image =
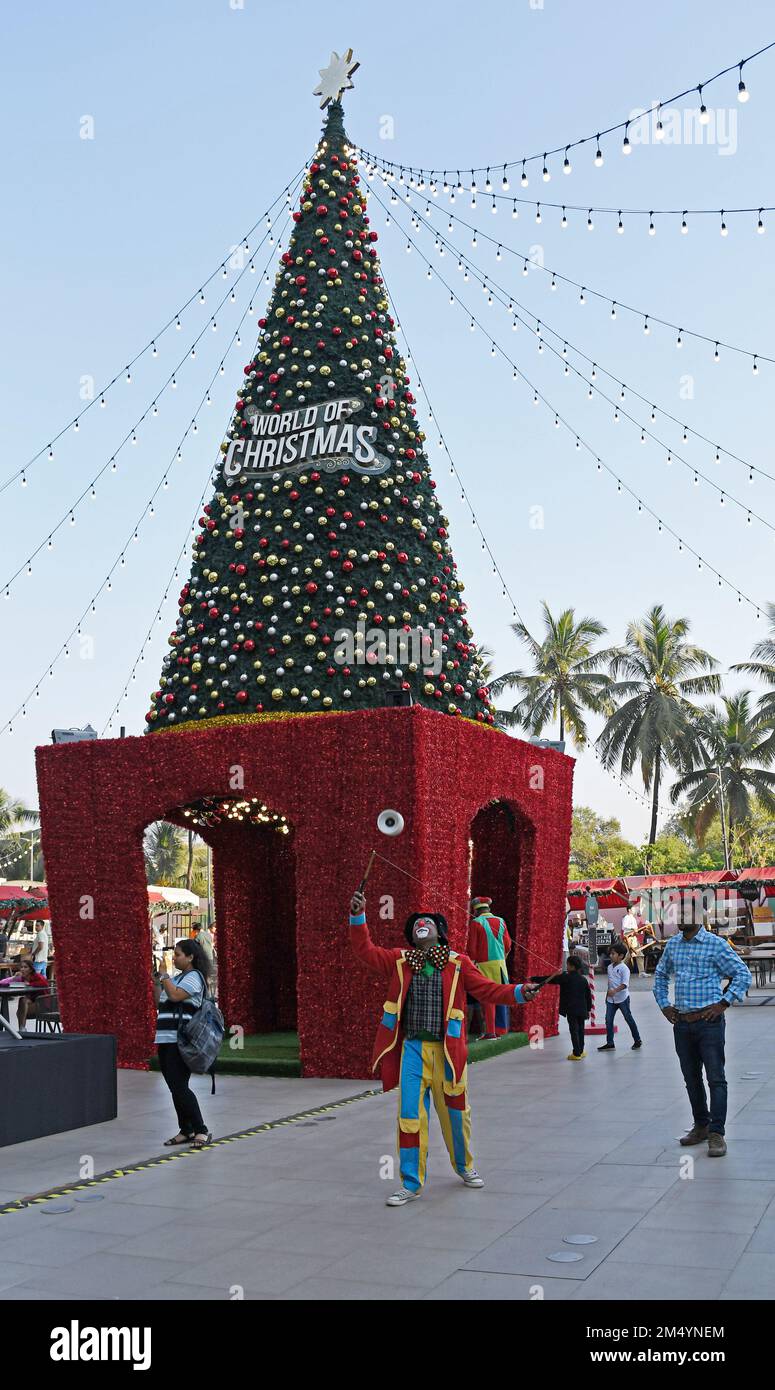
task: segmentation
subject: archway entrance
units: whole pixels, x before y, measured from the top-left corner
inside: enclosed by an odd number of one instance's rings
[[[211,849],[219,1002],[229,1027],[241,1028],[245,1036],[297,1032],[296,898],[294,836],[287,818],[256,798],[206,798],[167,814],[165,819],[194,830]]]
[[[513,957],[520,944],[519,889],[522,832],[515,812],[506,801],[493,801],[479,810],[471,823],[470,840],[470,895],[482,894],[492,898],[492,911],[505,919],[514,946]]]

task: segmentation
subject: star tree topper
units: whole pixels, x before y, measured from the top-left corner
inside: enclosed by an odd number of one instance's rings
[[[313,94],[322,98],[320,104],[322,110],[332,101],[339,100],[345,90],[352,89],[354,84],[350,80],[351,76],[360,66],[359,62],[352,63],[353,51],[350,47],[342,57],[332,50],[328,67],[318,70],[322,81],[314,90]]]

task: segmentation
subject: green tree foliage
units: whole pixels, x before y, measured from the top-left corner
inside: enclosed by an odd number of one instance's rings
[[[617,707],[608,719],[597,741],[605,767],[619,766],[626,777],[638,766],[647,792],[652,791],[652,815],[648,844],[653,845],[656,839],[660,788],[665,765],[682,770],[693,765],[699,752],[699,737],[692,717],[696,709],[691,702],[694,697],[718,693],[721,685],[713,656],[686,640],[690,625],[687,618],[669,619],[660,605],[655,605],[642,621],[629,624],[624,645],[613,657],[610,669],[615,682],[611,693]]]
[[[622,837],[620,823],[617,819],[599,816],[592,808],[585,806],[574,807],[572,825],[571,855],[569,875],[572,880],[585,878],[598,879],[611,878],[639,872],[640,856],[638,848]]]
[[[512,623],[512,631],[528,649],[534,668],[532,672],[516,670],[505,673],[490,683],[490,697],[496,699],[507,690],[515,690],[521,697],[511,710],[497,709],[496,716],[499,726],[505,729],[524,728],[534,735],[540,735],[547,726],[557,719],[559,740],[565,739],[566,729],[580,748],[587,742],[586,711],[601,713],[607,710],[611,679],[600,668],[611,660],[613,652],[594,648],[594,644],[607,630],[597,620],[587,617],[577,619],[571,607],[555,617],[545,602],[543,607],[544,637],[540,641],[533,637],[522,622]]]
[[[28,808],[20,801],[14,798],[4,789],[0,787],[0,877],[11,879],[30,877],[30,832],[36,831],[39,824],[38,812]],[[31,877],[35,879],[43,879],[43,863],[39,846],[39,837],[35,834],[33,842],[33,871]]]

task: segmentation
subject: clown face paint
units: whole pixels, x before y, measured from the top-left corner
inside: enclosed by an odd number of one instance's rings
[[[438,940],[438,933],[436,924],[430,917],[420,917],[414,925],[412,934],[414,943],[422,949],[426,949],[434,945]]]

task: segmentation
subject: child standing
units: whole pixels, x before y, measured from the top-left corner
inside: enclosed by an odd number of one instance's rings
[[[617,1011],[621,1011],[627,1023],[633,1038],[632,1050],[638,1049],[643,1045],[631,1009],[629,987],[630,970],[625,963],[626,949],[619,940],[610,946],[610,962],[607,969],[608,979],[608,989],[606,995],[606,1043],[597,1050],[614,1050],[614,1021]]]
[[[585,1022],[592,1009],[592,997],[583,962],[579,956],[570,953],[567,958],[565,971],[545,979],[542,983],[560,986],[559,1011],[567,1020],[571,1039],[572,1051],[567,1060],[580,1060],[586,1056],[584,1045]]]

